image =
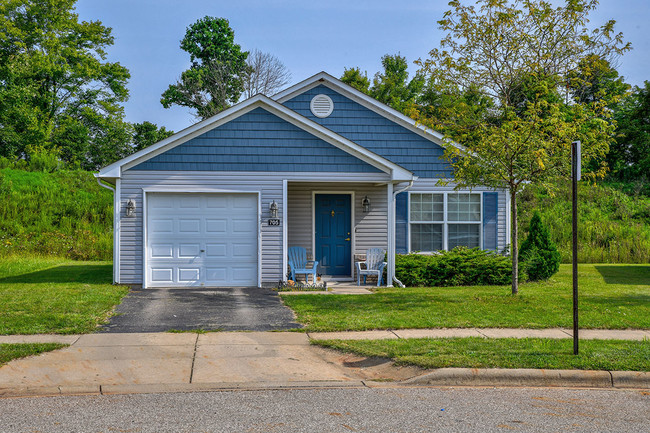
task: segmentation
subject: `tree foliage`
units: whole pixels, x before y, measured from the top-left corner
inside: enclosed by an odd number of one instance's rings
[[[425,85],[425,80],[423,76],[418,73],[409,81],[408,64],[406,58],[398,54],[396,55],[386,55],[382,57],[383,72],[377,72],[372,80],[372,84],[365,73],[362,74],[359,68],[355,68],[345,69],[341,79],[345,83],[389,106],[404,113],[410,105],[414,104],[421,93]]]
[[[188,27],[185,35],[180,44],[180,48],[190,54],[191,67],[182,73],[180,79],[169,87],[161,96],[161,104],[166,108],[176,105],[188,107],[196,112],[197,117],[204,119],[210,117],[227,108],[237,102],[244,90],[245,82],[250,70],[246,62],[248,52],[242,51],[241,47],[234,42],[234,32],[226,19],[206,16]]]
[[[141,150],[147,147],[172,135],[174,132],[166,129],[164,126],[159,128],[156,124],[146,121],[145,122],[133,124],[133,136],[132,143],[134,152]]]
[[[369,94],[370,81],[366,72],[362,73],[358,67],[351,68],[345,68],[344,73],[341,77],[340,80],[345,83],[366,94]]]
[[[635,87],[631,93],[622,100],[615,110],[615,117],[618,127],[616,139],[608,156],[608,162],[614,178],[622,181],[639,183],[643,192],[650,196],[650,81],[645,81],[643,87]]]
[[[285,86],[291,78],[291,74],[284,64],[276,57],[269,53],[265,53],[256,49],[245,59],[249,69],[249,73],[246,77],[244,84],[244,94],[247,99],[259,93],[263,94],[267,96],[271,96]]]
[[[128,99],[127,81],[130,77],[129,71],[118,63],[107,62],[105,49],[114,43],[111,29],[98,21],[80,21],[73,11],[76,0],[7,0],[0,3],[0,126],[0,155],[13,159],[25,156],[27,145],[38,145],[52,149],[60,148],[60,154],[66,161],[75,162],[88,169],[93,169],[114,158],[124,156],[129,150],[129,140],[122,141],[129,133],[129,126],[123,119],[122,103]]]
[[[511,198],[512,244],[514,252],[518,243],[518,231],[516,214],[517,194],[526,183],[538,183],[552,188],[557,178],[569,174],[570,143],[575,140],[582,140],[583,161],[603,160],[613,133],[613,124],[607,120],[611,113],[601,104],[582,101],[578,98],[569,104],[559,93],[592,57],[605,58],[605,54],[619,54],[630,48],[623,41],[622,35],[614,33],[614,20],[594,30],[587,28],[588,14],[596,8],[597,0],[568,0],[564,6],[554,7],[545,0],[478,0],[475,5],[467,6],[455,0],[449,3],[451,8],[439,23],[441,29],[447,33],[439,47],[430,52],[430,58],[419,63],[438,105],[409,113],[423,123],[446,133],[445,157],[454,169],[454,181],[457,187],[484,185],[508,190]],[[515,252],[512,256],[513,264],[512,292],[518,293],[518,256]],[[600,164],[590,176],[602,176],[606,169]],[[477,109],[469,106],[468,97],[482,102]],[[455,145],[452,140],[461,141],[464,146]],[[464,96],[455,100],[454,95]]]

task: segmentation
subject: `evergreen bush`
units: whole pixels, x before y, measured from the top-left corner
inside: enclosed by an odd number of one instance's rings
[[[462,247],[458,247],[451,251],[444,251],[434,255],[410,254],[396,256],[396,277],[405,285],[410,287],[419,286],[429,287],[436,286],[496,285],[510,284],[511,279],[512,265],[510,259],[492,252],[481,250],[477,248],[470,249]]]
[[[528,232],[528,236],[521,246],[519,253],[519,259],[521,263],[521,270],[526,274],[529,281],[535,281],[546,280],[556,273],[559,269],[561,258],[560,254],[551,239],[548,229],[542,222],[539,211],[535,211],[531,220]]]

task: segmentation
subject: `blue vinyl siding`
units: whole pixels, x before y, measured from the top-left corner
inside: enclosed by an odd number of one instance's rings
[[[319,85],[285,102],[285,106],[387,159],[412,172],[417,176],[425,178],[451,177],[452,171],[448,164],[441,157],[444,151],[440,146],[347,98],[333,90],[323,85]],[[326,94],[331,98],[334,104],[334,110],[328,118],[319,118],[313,115],[310,110],[310,101],[316,94]]]
[[[497,239],[498,217],[498,192],[483,192],[483,249],[497,251]]]
[[[396,222],[395,229],[396,251],[397,254],[407,254],[409,249],[408,242],[408,192],[404,192],[397,194],[395,202],[396,206]]]
[[[271,172],[278,171],[301,172],[355,172],[376,173],[380,170],[324,141],[261,108],[257,108],[245,114],[146,161],[132,168],[134,170],[183,171],[250,171]]]

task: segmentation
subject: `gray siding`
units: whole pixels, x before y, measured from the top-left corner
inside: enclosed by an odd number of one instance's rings
[[[300,94],[285,102],[285,106],[339,134],[412,172],[417,176],[424,178],[431,178],[450,177],[452,172],[447,162],[442,159],[443,149],[435,143],[375,112],[323,85],[319,85]],[[334,104],[334,109],[331,115],[325,118],[319,118],[313,115],[310,110],[310,101],[316,94],[326,94],[331,98]]]
[[[507,200],[508,196],[507,191],[499,190],[498,199],[497,226],[497,251],[501,252],[510,241],[506,239],[507,235],[506,224]],[[453,185],[443,186],[436,186],[437,180],[433,179],[418,179],[408,191],[411,192],[436,192],[453,191]],[[484,191],[494,191],[493,189],[482,187],[476,187],[471,190],[475,192]]]
[[[365,253],[367,248],[379,247],[387,250],[387,187],[364,183],[321,183],[289,182],[288,187],[288,246],[303,246],[308,250],[308,254],[312,254],[313,212],[312,196],[314,191],[327,193],[346,192],[354,192],[354,219],[353,230],[355,234],[353,254],[360,255]],[[367,195],[371,203],[371,209],[369,213],[364,213],[361,204],[361,199]]]
[[[388,180],[388,175],[381,173],[293,173],[225,172],[173,172],[139,171],[131,169],[124,172],[121,181],[120,212],[120,282],[124,284],[143,284],[143,189],[155,187],[171,191],[203,189],[237,191],[261,191],[262,220],[261,225],[262,249],[262,283],[276,283],[282,276],[282,226],[267,226],[269,204],[275,199],[279,208],[279,217],[284,225],[288,221],[282,213],[282,197],[283,179],[310,181],[337,178],[354,182],[366,182],[365,185]],[[375,202],[375,197],[369,195],[377,205],[377,214],[371,213],[365,217],[358,217],[361,222],[367,220],[368,225],[359,229],[358,234],[362,240],[360,245],[370,245],[368,232],[376,223],[369,224],[380,215],[382,199],[385,207],[386,199],[379,194]],[[127,219],[124,215],[124,205],[130,198],[136,201],[136,217]],[[316,183],[319,189],[350,189],[347,183]],[[380,235],[385,245],[386,230],[385,223]],[[355,206],[360,208],[360,203],[357,199]],[[298,210],[303,204],[299,202],[296,206]],[[288,209],[291,215],[291,203]],[[358,208],[358,214],[364,215]],[[295,185],[290,182],[289,186]]]
[[[184,171],[243,171],[272,172],[280,170],[299,172],[381,172],[378,169],[265,110],[261,108],[257,108],[245,114],[135,166],[133,170]]]

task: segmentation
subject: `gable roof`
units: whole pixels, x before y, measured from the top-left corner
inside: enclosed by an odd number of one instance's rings
[[[281,104],[310,89],[322,84],[382,116],[387,118],[400,125],[441,146],[445,140],[443,135],[418,123],[414,120],[398,111],[382,103],[323,71],[294,85],[274,95],[272,98]],[[464,147],[459,144],[452,141],[453,145],[461,149]]]
[[[401,181],[413,180],[413,173],[324,127],[313,121],[302,116],[279,103],[261,94],[259,94],[221,112],[216,115],[195,124],[165,139],[101,169],[96,176],[100,178],[111,179],[121,178],[122,171],[133,167],[208,131],[232,120],[257,108],[261,107],[284,120],[293,124],[315,136],[350,154],[390,175],[392,180]]]

